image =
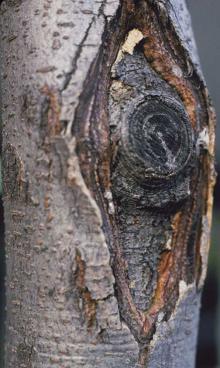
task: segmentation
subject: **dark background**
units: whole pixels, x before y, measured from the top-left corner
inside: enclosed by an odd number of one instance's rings
[[[217,125],[216,148],[217,153],[216,162],[216,167],[218,174],[217,184],[215,190],[212,237],[209,261],[208,274],[203,295],[201,319],[200,320],[199,341],[197,359],[197,368],[220,368],[220,305],[219,301],[220,281],[220,253],[219,249],[220,227],[220,0],[188,0],[187,2],[192,18],[193,27],[197,44],[203,71],[217,114]]]
[[[220,305],[219,301],[220,281],[220,255],[219,246],[220,230],[219,232],[220,224],[220,125],[217,124],[216,151],[217,150],[216,168],[219,175],[215,191],[214,213],[211,248],[209,263],[208,274],[203,295],[202,308],[199,332],[197,363],[196,368],[220,368]],[[217,119],[220,123],[220,0],[188,0],[187,2],[192,18],[194,31],[203,70],[206,80],[217,114]],[[0,367],[3,367],[2,362],[3,343],[4,319],[4,303],[5,299],[4,290],[4,276],[5,272],[3,243],[1,240],[0,255]],[[0,235],[3,235],[3,222],[2,205],[0,199]]]

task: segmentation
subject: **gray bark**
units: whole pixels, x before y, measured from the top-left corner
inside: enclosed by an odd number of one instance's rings
[[[213,127],[214,115],[200,69],[188,12],[184,0],[134,2],[51,0],[10,0],[1,2],[1,81],[2,99],[4,202],[7,269],[7,310],[5,367],[58,367],[114,368],[153,367],[189,368],[194,366],[201,289],[205,278],[211,221],[212,193],[214,178],[213,160],[214,132]],[[148,123],[155,116],[169,119],[163,129],[159,120]]]

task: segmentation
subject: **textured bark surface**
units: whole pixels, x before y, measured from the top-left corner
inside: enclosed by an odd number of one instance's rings
[[[200,68],[188,13],[184,0],[111,1],[35,0],[10,0],[1,2],[1,78],[2,100],[4,201],[7,254],[7,326],[5,367],[55,367],[117,368],[150,367],[190,368],[194,366],[201,289],[205,278],[209,243],[214,175],[213,159],[214,141],[214,115]]]

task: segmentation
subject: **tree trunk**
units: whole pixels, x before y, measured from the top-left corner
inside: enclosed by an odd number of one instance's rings
[[[1,2],[1,71],[3,142],[4,209],[6,236],[7,278],[7,323],[5,367],[53,367],[120,368],[149,367],[189,368],[194,366],[200,297],[206,271],[212,208],[214,127],[214,115],[200,68],[187,9],[184,0],[129,0],[119,1],[29,0],[7,0]]]

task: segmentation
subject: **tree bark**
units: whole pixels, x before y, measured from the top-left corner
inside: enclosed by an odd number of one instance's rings
[[[155,367],[187,368],[194,367],[201,290],[205,279],[210,235],[213,184],[215,176],[213,163],[214,147],[214,115],[200,68],[188,13],[184,0],[111,1],[35,0],[8,0],[1,2],[1,82],[2,98],[4,209],[7,265],[7,323],[5,367],[62,367],[111,368]]]

